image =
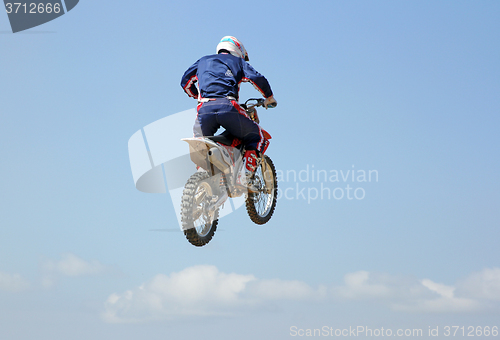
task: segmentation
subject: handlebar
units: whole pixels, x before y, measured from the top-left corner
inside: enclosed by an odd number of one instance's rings
[[[244,104],[240,104],[240,106],[244,109],[251,119],[255,121],[256,123],[260,123],[255,107],[264,106],[265,100],[266,99],[260,98],[251,98],[247,100],[246,100]],[[273,108],[277,106],[275,105],[268,105],[269,108]]]
[[[265,99],[261,98],[251,98],[246,101],[245,102],[244,106],[246,109],[247,110],[251,110],[256,107],[263,106],[264,106]],[[271,104],[273,105],[268,105],[268,108],[275,108],[276,106],[276,104]],[[254,101],[257,103],[253,103],[247,104],[252,101]]]

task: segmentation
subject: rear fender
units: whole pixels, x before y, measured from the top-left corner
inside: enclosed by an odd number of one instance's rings
[[[233,164],[230,154],[226,148],[207,138],[199,137],[194,137],[188,138],[181,139],[189,144],[190,150],[191,160],[196,164],[205,168],[204,166],[198,164],[198,162],[206,164],[207,156],[209,150],[214,147],[220,150],[222,155],[223,160],[230,166]]]

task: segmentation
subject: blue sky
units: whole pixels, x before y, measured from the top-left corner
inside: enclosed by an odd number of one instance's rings
[[[0,280],[0,338],[5,339],[198,339],[201,333],[208,339],[292,339],[290,328],[311,329],[326,326],[341,329],[359,326],[396,329],[439,327],[441,335],[446,325],[496,327],[500,310],[499,194],[500,30],[500,4],[495,1],[401,1],[235,2],[231,1],[174,3],[155,1],[108,3],[82,0],[69,14],[31,30],[11,35],[7,15],[0,15],[0,145],[1,149]],[[378,182],[318,182],[282,181],[278,185],[295,199],[280,198],[273,219],[264,226],[253,225],[243,208],[221,220],[215,238],[201,250],[190,245],[180,232],[151,230],[176,228],[177,219],[169,195],[141,193],[134,188],[126,144],[133,133],[160,118],[195,107],[179,86],[181,74],[199,57],[213,53],[220,38],[232,34],[245,43],[252,65],[269,79],[279,105],[275,110],[260,111],[261,124],[274,136],[268,153],[280,171],[323,170],[377,170]],[[343,188],[347,186],[364,189],[364,199],[306,199],[291,195],[296,189]],[[242,98],[255,97],[258,93],[248,83],[241,91]]]

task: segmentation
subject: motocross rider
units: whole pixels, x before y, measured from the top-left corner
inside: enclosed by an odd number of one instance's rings
[[[258,124],[252,120],[238,104],[240,82],[250,82],[265,98],[264,107],[275,107],[277,104],[270,86],[266,78],[255,70],[248,62],[248,54],[242,43],[233,36],[224,36],[216,47],[216,54],[205,56],[194,63],[182,76],[181,85],[187,95],[198,100],[197,117],[193,130],[196,137],[207,136],[213,136],[222,125],[228,132],[242,141],[245,147],[244,162],[244,176],[239,176],[238,182],[246,187],[251,187],[251,179],[256,169],[257,159],[265,152],[270,142],[265,138],[262,130]]]

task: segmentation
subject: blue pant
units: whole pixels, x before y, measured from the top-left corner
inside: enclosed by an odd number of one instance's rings
[[[208,136],[213,136],[222,125],[228,132],[242,141],[245,146],[246,150],[257,150],[263,153],[267,147],[269,141],[265,138],[260,126],[249,117],[244,110],[240,107],[236,101],[223,98],[217,98],[217,99],[206,102],[199,105],[197,119],[193,128],[195,137]]]

